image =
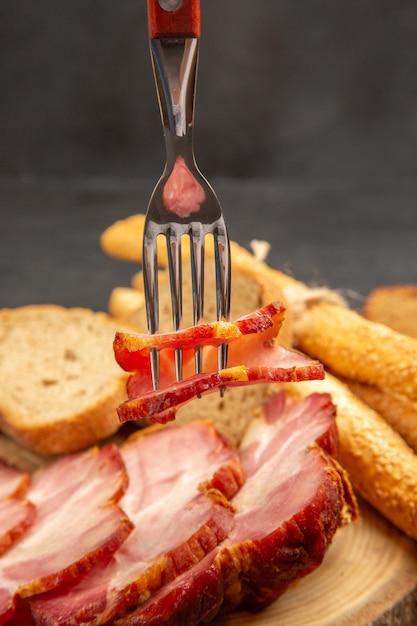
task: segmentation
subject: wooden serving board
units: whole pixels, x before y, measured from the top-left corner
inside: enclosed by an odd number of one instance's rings
[[[404,535],[365,502],[360,500],[360,521],[338,531],[322,565],[285,594],[276,602],[260,613],[255,615],[241,611],[211,622],[218,626],[417,626],[417,543]],[[32,471],[42,464],[44,460],[0,434],[0,457],[24,470]]]

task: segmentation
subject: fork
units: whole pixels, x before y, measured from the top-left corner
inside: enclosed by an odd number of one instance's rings
[[[166,240],[173,326],[175,331],[182,328],[183,309],[182,298],[182,244],[185,235],[189,240],[192,284],[193,322],[198,325],[204,317],[204,272],[205,238],[212,235],[214,244],[214,263],[216,282],[216,308],[217,320],[229,320],[230,310],[231,270],[229,238],[221,206],[215,193],[198,168],[195,160],[193,141],[195,92],[200,40],[200,0],[147,0],[151,58],[165,139],[166,163],[164,171],[151,196],[146,214],[143,242],[143,272],[148,330],[151,335],[159,331],[158,256],[158,236],[164,236]],[[151,369],[154,389],[158,389],[160,376],[159,352],[155,348],[151,350]],[[183,351],[179,349],[175,353],[176,379],[181,380],[183,372]],[[219,345],[218,360],[219,369],[227,368],[227,343]],[[202,348],[195,348],[195,369],[197,374],[202,373]]]

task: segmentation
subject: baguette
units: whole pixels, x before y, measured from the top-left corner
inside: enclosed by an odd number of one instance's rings
[[[368,296],[362,311],[362,315],[367,319],[375,322],[382,323],[396,331],[412,337],[417,338],[417,285],[411,284],[403,284],[392,286],[382,286],[373,290]]]
[[[337,375],[371,385],[394,390],[413,401],[417,400],[417,340],[398,333],[383,325],[363,319],[359,314],[349,309],[322,302],[307,308],[303,317],[296,326],[297,346],[312,357],[320,360]]]
[[[385,325],[365,319],[358,313],[349,309],[341,296],[337,292],[326,289],[314,289],[277,270],[269,268],[262,260],[255,265],[259,272],[269,276],[273,275],[271,279],[284,294],[284,298],[292,314],[291,320],[295,346],[310,356],[319,360],[337,375],[364,383],[394,390],[413,401],[417,400],[417,339],[398,333]],[[248,263],[247,252],[241,249],[238,254]]]
[[[327,373],[324,381],[306,381],[301,385],[284,385],[288,392],[303,397],[315,392],[326,392],[330,393],[337,408],[337,422],[340,441],[340,462],[347,472],[355,490],[396,526],[413,539],[417,539],[417,456],[396,431],[391,428],[382,417],[359,399],[343,383]]]
[[[97,313],[81,308],[66,308],[54,305],[30,305],[14,309],[4,309],[0,311],[0,427],[3,432],[29,448],[43,455],[72,452],[81,449],[115,433],[120,426],[115,408],[126,399],[126,375],[115,362],[112,345],[116,330],[121,330],[121,324],[104,313]],[[132,326],[125,325],[126,329],[134,330]]]
[[[409,400],[406,396],[390,389],[369,385],[346,379],[346,383],[356,396],[380,414],[393,429],[398,432],[410,447],[417,453],[417,402]]]

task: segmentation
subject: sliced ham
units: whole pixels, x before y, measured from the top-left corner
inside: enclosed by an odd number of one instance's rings
[[[30,526],[34,521],[36,512],[35,507],[32,503],[24,498],[30,482],[30,476],[29,474],[0,461],[0,556],[6,552],[10,547]]]
[[[117,362],[126,371],[142,370],[148,367],[149,359],[149,348],[166,349],[175,349],[179,348],[186,352],[185,362],[192,360],[194,353],[194,348],[205,346],[217,346],[223,343],[230,343],[246,335],[269,331],[268,336],[264,334],[264,339],[276,336],[284,318],[285,310],[280,303],[272,303],[250,314],[231,322],[220,321],[211,323],[204,323],[188,328],[174,332],[159,333],[154,335],[139,333],[128,333],[118,332],[115,337],[114,344],[114,350]]]
[[[245,484],[231,501],[237,510],[232,530],[224,541],[195,566],[167,585],[134,611],[115,622],[119,626],[193,625],[213,619],[219,611],[229,611],[239,606],[257,611],[278,598],[289,587],[311,572],[321,563],[338,527],[356,516],[356,504],[343,472],[332,457],[337,454],[337,434],[334,417],[334,407],[327,394],[316,394],[301,402],[282,393],[269,400],[262,417],[250,427],[242,443],[241,456],[247,476]]]
[[[36,514],[36,508],[30,501],[17,498],[8,498],[0,501],[0,556],[4,554],[25,532],[34,522]]]
[[[22,537],[0,558],[0,624],[4,624],[13,615],[18,599],[48,590],[76,577],[83,571],[90,569],[97,561],[108,560],[113,552],[118,549],[132,529],[132,524],[116,503],[126,490],[128,479],[121,456],[116,446],[108,445],[101,449],[93,448],[86,452],[60,458],[36,472],[27,493],[28,498],[36,507],[37,512],[35,521]]]
[[[10,497],[23,497],[26,493],[30,483],[30,476],[28,473],[11,466],[0,460],[0,500]]]
[[[228,444],[209,422],[195,422],[183,427],[148,429],[130,439],[122,447],[122,454],[130,479],[130,486],[120,503],[135,525],[135,530],[108,563],[96,567],[74,584],[35,598],[30,603],[38,624],[46,625],[87,623],[96,625],[105,623],[117,614],[123,614],[129,606],[142,601],[162,585],[196,564],[229,534],[233,520],[233,513],[226,499],[234,495],[243,482],[243,474],[237,451]]]
[[[128,334],[118,334],[114,341],[115,358],[126,371],[134,372],[128,380],[127,388],[129,399],[118,408],[119,419],[123,422],[145,418],[152,422],[164,423],[174,419],[177,407],[196,397],[222,388],[273,382],[293,382],[324,378],[324,369],[322,365],[300,353],[278,345],[275,340],[283,320],[284,308],[280,303],[273,303],[229,325],[239,330],[227,340],[227,332],[223,332],[222,341],[229,342],[228,368],[219,371],[217,349],[219,338],[205,331],[200,335],[199,326],[163,335],[147,335],[143,340]],[[205,345],[203,360],[203,374],[194,375],[194,348],[186,348],[183,353],[184,366],[183,379],[179,383],[175,379],[175,347],[192,344],[194,337],[195,347]],[[160,389],[153,391],[149,353],[150,348],[161,349]],[[212,324],[207,326],[213,330],[216,325]]]

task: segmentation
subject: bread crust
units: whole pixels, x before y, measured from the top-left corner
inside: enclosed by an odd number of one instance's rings
[[[343,307],[321,303],[307,309],[305,320],[298,327],[297,331],[299,348],[311,356],[320,360],[335,373],[341,376],[368,384],[395,390],[413,400],[417,400],[417,339],[411,338],[396,332],[383,325],[363,319],[358,313]]]
[[[136,330],[134,326],[122,325],[104,313],[76,307],[68,308],[49,304],[0,310],[0,428],[8,435],[25,446],[43,455],[68,453],[79,450],[115,433],[120,426],[115,408],[126,399],[126,374],[115,364],[112,346],[115,332],[123,327],[127,330]]]
[[[400,284],[392,286],[382,286],[375,289],[369,293],[362,311],[362,315],[368,320],[384,324],[396,331],[409,336],[417,338],[417,285],[413,284]]]
[[[378,387],[350,380],[344,380],[354,394],[383,417],[387,423],[389,423],[394,430],[399,433],[409,446],[417,453],[417,402],[411,400],[405,396],[390,389]]]

